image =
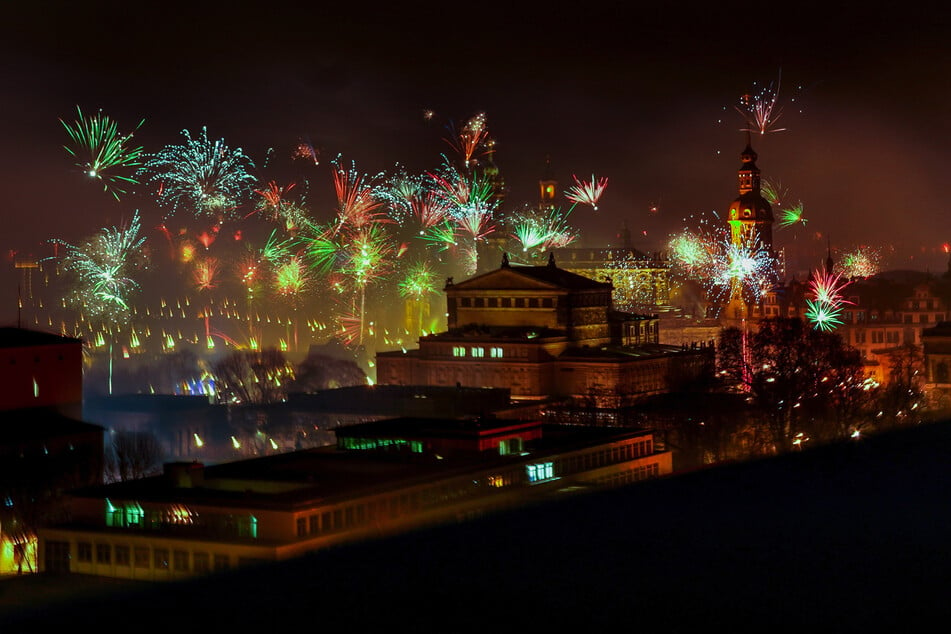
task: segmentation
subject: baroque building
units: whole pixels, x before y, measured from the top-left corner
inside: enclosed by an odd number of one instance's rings
[[[612,301],[613,285],[610,281],[597,281],[558,267],[552,253],[546,266],[513,265],[505,255],[499,268],[458,283],[448,280],[445,287],[448,330],[421,337],[415,350],[380,352],[376,356],[377,384],[510,388],[513,399],[531,400],[554,399],[581,401],[594,399],[597,408],[625,407],[646,396],[669,391],[675,382],[699,377],[711,368],[714,346],[673,346],[659,343],[659,320],[656,314],[633,314],[616,310]]]

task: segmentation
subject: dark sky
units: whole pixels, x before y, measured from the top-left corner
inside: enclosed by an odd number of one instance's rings
[[[780,130],[753,139],[764,178],[780,182],[804,206],[807,225],[775,232],[777,245],[824,250],[828,240],[836,250],[864,244],[883,249],[890,268],[945,269],[947,257],[939,251],[951,238],[947,194],[951,45],[947,44],[951,13],[912,5],[904,13],[768,3],[580,3],[563,9],[563,3],[395,3],[387,10],[346,3],[260,3],[242,10],[234,3],[163,3],[89,2],[8,5],[0,37],[0,143],[0,176],[4,184],[2,250],[44,251],[49,237],[77,240],[140,209],[147,223],[160,212],[143,192],[116,201],[74,169],[62,146],[67,140],[58,118],[73,120],[77,104],[90,113],[100,108],[127,129],[146,119],[134,138],[150,152],[182,141],[181,130],[207,130],[263,165],[268,149],[285,158],[302,137],[321,149],[324,160],[308,174],[314,204],[333,204],[329,159],[339,154],[369,174],[401,164],[412,170],[435,169],[448,148],[446,125],[485,111],[512,203],[533,200],[546,155],[565,189],[574,175],[610,179],[599,212],[578,208],[572,215],[586,245],[611,241],[623,221],[635,232],[635,246],[654,251],[691,216],[724,211],[736,194],[736,171],[745,141],[742,116],[734,109],[741,95],[772,83],[779,86]],[[421,115],[426,108],[437,114],[428,122]]]

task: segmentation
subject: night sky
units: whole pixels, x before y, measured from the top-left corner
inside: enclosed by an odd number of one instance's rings
[[[870,244],[887,254],[886,267],[944,271],[948,261],[941,246],[951,240],[946,211],[949,167],[951,47],[946,41],[951,14],[908,5],[912,14],[781,6],[774,3],[676,3],[667,8],[629,3],[583,3],[566,10],[558,3],[401,3],[385,10],[312,2],[304,9],[270,1],[245,10],[232,3],[159,3],[89,2],[8,5],[0,39],[3,87],[0,93],[0,178],[4,179],[2,252],[47,254],[49,237],[75,241],[140,210],[150,236],[161,213],[146,191],[131,193],[118,202],[78,171],[61,146],[68,140],[58,118],[73,121],[77,104],[90,113],[100,108],[127,130],[146,119],[134,138],[148,153],[182,141],[181,131],[203,128],[263,165],[270,148],[275,166],[304,138],[321,150],[322,162],[307,173],[314,215],[327,218],[334,208],[330,160],[338,154],[367,174],[391,169],[398,163],[413,171],[438,168],[441,153],[449,153],[447,122],[459,124],[484,111],[511,204],[533,201],[547,155],[564,191],[573,178],[608,177],[609,183],[598,212],[579,208],[572,217],[586,247],[610,243],[626,221],[640,250],[661,250],[669,234],[714,211],[722,214],[736,195],[736,172],[745,142],[744,119],[735,109],[741,95],[772,84],[778,87],[779,130],[753,139],[764,178],[778,182],[804,206],[807,225],[775,232],[775,243],[818,252]]]

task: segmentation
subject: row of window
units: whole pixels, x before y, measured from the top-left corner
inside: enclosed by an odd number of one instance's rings
[[[94,555],[96,564],[159,570],[173,570],[177,572],[186,572],[203,573],[226,570],[231,567],[231,559],[229,555],[221,553],[196,552],[192,553],[184,550],[171,550],[161,547],[151,548],[145,545],[133,546],[120,544],[114,545],[105,543],[77,542],[77,562],[87,564],[92,563]]]
[[[302,538],[349,530],[396,518],[477,494],[483,484],[491,488],[496,488],[519,483],[545,481],[559,475],[592,469],[653,454],[653,439],[649,437],[644,440],[564,458],[557,461],[532,464],[503,473],[487,476],[484,481],[463,479],[444,483],[415,492],[404,493],[385,499],[374,500],[296,518],[296,536]]]
[[[520,297],[516,298],[480,297],[462,297],[458,299],[460,307],[465,308],[532,308],[554,308],[555,304],[555,298],[530,298]]]
[[[644,465],[617,473],[613,473],[597,480],[598,484],[614,486],[631,483],[642,480],[659,476],[659,466],[656,462],[652,464]]]
[[[454,346],[452,349],[452,355],[455,357],[464,357],[468,356],[474,358],[485,358],[486,351],[485,347],[479,346],[473,346],[468,348],[468,355],[466,346]],[[502,347],[489,347],[489,357],[498,359],[504,357],[504,352]]]

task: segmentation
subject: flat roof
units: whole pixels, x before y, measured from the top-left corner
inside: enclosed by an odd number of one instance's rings
[[[296,507],[305,507],[319,502],[385,493],[389,491],[492,468],[502,468],[639,435],[648,435],[651,431],[626,428],[544,425],[542,438],[526,442],[527,455],[502,455],[493,451],[465,453],[442,459],[431,453],[418,454],[407,451],[340,450],[333,446],[303,450],[250,459],[204,466],[202,484],[190,487],[176,486],[173,479],[165,474],[142,479],[84,488],[73,492],[77,497],[110,498],[143,502],[173,502],[220,506],[234,506],[291,510]]]
[[[82,339],[63,336],[59,334],[14,327],[0,327],[0,348],[15,348],[33,346],[39,346],[65,344],[82,344]]]

